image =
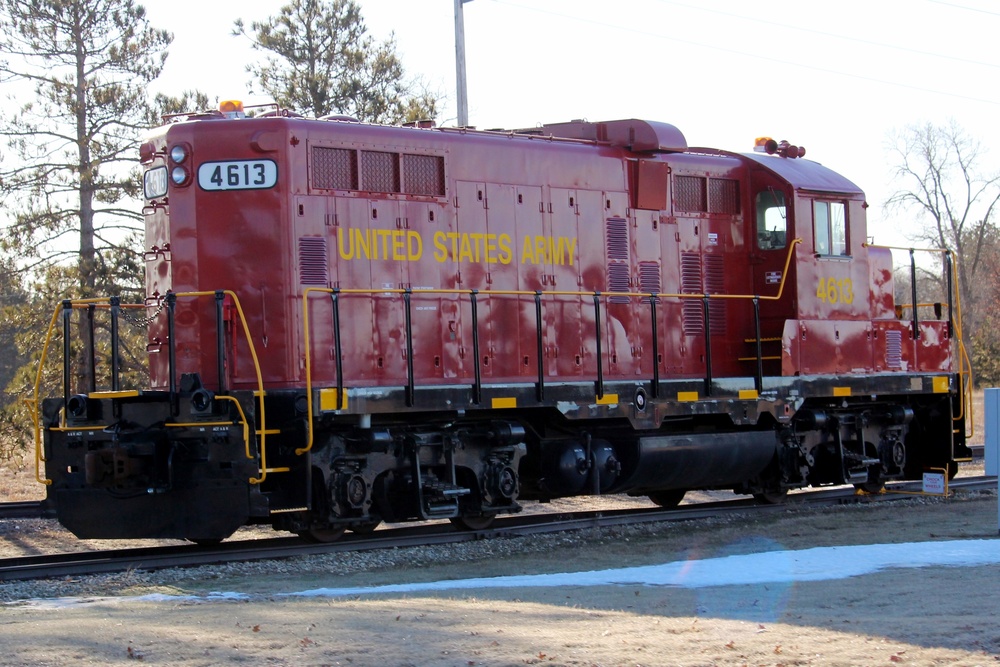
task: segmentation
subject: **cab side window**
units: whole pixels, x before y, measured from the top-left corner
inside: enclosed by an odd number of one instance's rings
[[[838,256],[848,256],[848,248],[846,210],[845,202],[814,201],[814,250],[817,255]]]
[[[763,250],[785,249],[786,245],[787,219],[784,194],[779,191],[771,189],[758,193],[756,200],[756,232],[758,249]]]

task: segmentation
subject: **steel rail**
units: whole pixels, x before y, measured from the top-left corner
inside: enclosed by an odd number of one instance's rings
[[[759,504],[749,498],[687,505],[672,509],[649,508],[532,514],[498,519],[490,528],[463,532],[443,523],[417,525],[380,530],[376,535],[347,534],[337,542],[322,544],[308,544],[295,537],[285,537],[227,542],[208,548],[190,544],[162,547],[149,547],[0,559],[0,582],[9,581],[112,573],[134,569],[151,570],[257,560],[381,549],[450,544],[491,538],[523,536],[654,522],[687,521],[744,512],[774,512],[796,508],[819,507],[848,504],[890,502],[912,496],[891,491],[919,492],[919,483],[907,482],[888,485],[889,493],[859,495],[850,487],[799,492],[790,495],[785,503],[771,505]],[[996,477],[970,477],[953,480],[948,488],[970,491],[996,488]]]

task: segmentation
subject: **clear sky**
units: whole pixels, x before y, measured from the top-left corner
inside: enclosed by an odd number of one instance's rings
[[[881,206],[895,189],[885,147],[888,133],[905,125],[955,120],[988,149],[983,165],[1000,168],[1000,56],[994,47],[1000,30],[1000,5],[992,0],[843,0],[837,3],[769,0],[478,0],[464,4],[470,123],[481,128],[515,128],[580,118],[594,121],[633,117],[669,122],[682,129],[690,145],[749,151],[756,136],[769,136],[807,147],[807,157],[842,172],[868,194],[870,232],[878,243],[902,243],[902,233],[914,223],[912,217],[886,214]],[[276,12],[281,0],[210,3],[187,0],[146,0],[150,21],[176,35],[160,88],[169,94],[196,87],[214,97],[269,101],[251,93],[245,63],[261,56],[250,49],[247,40],[230,36],[234,19],[258,20]],[[440,124],[455,123],[454,0],[358,0],[371,35],[381,40],[393,33],[409,75],[420,77],[446,101]]]

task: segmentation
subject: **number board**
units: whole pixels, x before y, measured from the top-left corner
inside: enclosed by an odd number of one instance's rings
[[[277,164],[271,160],[238,160],[230,161],[205,162],[198,167],[198,183],[203,190],[214,191],[259,189],[266,189],[276,186],[278,173]]]

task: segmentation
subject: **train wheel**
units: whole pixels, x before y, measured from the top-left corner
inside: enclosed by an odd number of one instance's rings
[[[495,519],[495,515],[485,515],[481,516],[464,516],[454,517],[450,519],[451,523],[457,528],[461,530],[484,530],[490,527],[493,523]]]
[[[328,543],[336,541],[342,537],[346,531],[346,527],[327,527],[323,528],[313,528],[296,532],[301,538],[309,542],[318,543]]]
[[[787,489],[775,492],[764,492],[752,494],[759,504],[781,504],[785,502],[788,493]]]
[[[685,490],[671,490],[669,491],[661,491],[648,494],[648,498],[655,504],[664,508],[672,508],[678,506],[681,502],[686,492]]]

